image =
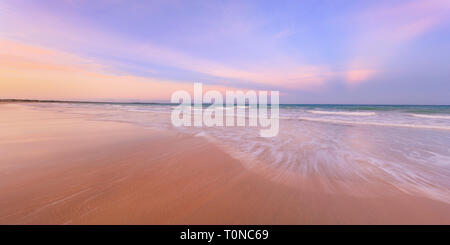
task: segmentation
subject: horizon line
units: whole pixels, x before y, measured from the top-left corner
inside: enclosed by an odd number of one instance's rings
[[[65,100],[43,99],[0,99],[0,103],[9,102],[13,102],[36,103],[69,103],[92,104],[158,104],[163,105],[161,104],[174,105],[179,105],[179,103],[163,102],[158,102],[128,101],[121,101],[123,102],[115,101],[100,101],[78,100]],[[337,104],[329,103],[281,103],[278,105],[350,105],[373,106],[450,106],[450,104],[369,104],[347,103],[335,103]],[[202,105],[209,105],[213,103],[202,103]]]

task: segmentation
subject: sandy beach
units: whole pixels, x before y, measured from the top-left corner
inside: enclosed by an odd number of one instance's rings
[[[164,129],[156,130],[127,123],[95,120],[91,117],[66,113],[55,110],[39,110],[26,104],[14,103],[1,103],[0,111],[0,224],[450,224],[450,205],[444,202],[411,195],[392,189],[390,195],[369,197],[355,196],[337,192],[329,193],[313,185],[314,181],[305,180],[301,186],[283,184],[272,180],[270,171],[259,172],[248,169],[237,159],[232,157],[219,147],[201,137],[195,137]]]

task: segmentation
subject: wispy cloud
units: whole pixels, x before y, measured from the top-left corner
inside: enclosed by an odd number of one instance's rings
[[[345,73],[346,77],[345,75],[347,81],[352,84],[356,84],[365,81],[375,74],[376,74],[376,71],[374,70],[370,70],[365,69],[361,70],[350,70]]]
[[[362,26],[367,29],[366,35],[391,42],[404,42],[427,32],[438,26],[446,21],[450,20],[450,2],[446,0],[430,0],[426,1],[418,0],[415,0],[387,6],[376,7],[371,10],[366,12],[359,16]]]
[[[171,84],[170,88],[190,86],[188,82],[200,81],[206,84],[245,88],[281,90],[293,97],[297,94],[320,95],[327,100],[330,89],[356,91],[336,84],[351,84],[351,88],[364,88],[364,84],[384,79],[385,74],[401,72],[392,63],[406,62],[400,55],[415,53],[411,45],[425,46],[427,42],[436,42],[445,50],[445,34],[443,40],[423,40],[419,38],[434,31],[449,34],[443,27],[450,21],[450,2],[446,0],[365,1],[353,4],[319,4],[313,1],[279,4],[270,3],[197,1],[193,3],[181,1],[113,1],[71,1],[67,2],[44,0],[38,2],[5,0],[0,2],[0,36],[2,48],[2,74],[23,85],[23,93],[29,93],[25,88],[33,85],[30,74],[44,77],[53,84],[47,89],[56,93],[58,82],[71,81],[72,90],[85,97],[95,95],[86,90],[82,94],[79,89],[86,89],[91,84],[107,84],[106,80],[110,78],[112,84],[123,84],[125,93],[119,93],[119,85],[93,89],[100,97],[116,95],[121,98],[127,94],[136,93],[136,97],[145,97],[143,90],[151,90],[164,83]],[[442,78],[446,75],[438,65],[428,62]],[[20,86],[8,82],[11,88],[15,87],[17,96]],[[22,76],[29,76],[25,81],[20,79],[20,69],[24,69]],[[36,87],[32,87],[42,94],[51,95]],[[423,71],[424,77],[433,75],[428,71]],[[2,76],[2,86],[7,81]],[[140,88],[133,92],[132,86]],[[80,81],[76,81],[71,77],[77,77]]]
[[[348,82],[353,83],[356,81],[361,81],[368,80],[371,76],[375,75],[377,70],[383,69],[382,66],[388,59],[396,54],[397,50],[410,41],[432,30],[442,24],[450,20],[450,1],[444,0],[433,0],[427,1],[416,0],[397,3],[389,2],[388,5],[373,7],[355,16],[357,38],[352,41],[352,49],[353,57],[348,62]]]
[[[187,53],[187,52],[171,48],[148,41],[144,42],[117,36],[113,34],[98,30],[93,27],[81,26],[70,24],[61,24],[54,15],[33,12],[34,17],[40,20],[39,32],[36,31],[36,26],[27,19],[27,13],[11,18],[1,17],[2,23],[11,23],[7,26],[1,28],[8,31],[7,37],[30,41],[38,41],[42,43],[50,43],[62,49],[76,47],[81,47],[102,54],[112,54],[117,57],[166,66],[219,78],[223,81],[240,82],[248,86],[252,84],[260,86],[268,86],[281,88],[310,89],[322,85],[331,74],[326,66],[295,62],[290,59],[278,60],[276,64],[261,64],[257,59],[246,63],[240,62],[239,67],[218,61]],[[279,33],[279,37],[289,35],[292,31],[286,30]],[[243,32],[248,31],[249,27],[243,28],[241,24],[236,23],[232,26],[240,26]],[[102,61],[108,63],[107,59]]]
[[[191,84],[174,81],[149,78],[130,75],[117,75],[105,72],[105,65],[95,63],[85,58],[65,52],[7,40],[0,40],[0,98],[54,99],[71,99],[104,100],[116,99],[131,100],[169,100],[171,95],[174,91],[182,89],[188,91],[192,90]],[[215,89],[221,91],[234,88],[223,86],[208,86],[208,89]]]

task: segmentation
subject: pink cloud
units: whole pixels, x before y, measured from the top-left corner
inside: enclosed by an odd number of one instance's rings
[[[345,75],[347,82],[351,84],[355,84],[366,81],[373,76],[376,72],[375,70],[364,69],[361,69],[357,70],[350,70],[345,73]]]
[[[376,39],[382,39],[394,42],[403,42],[429,31],[444,22],[450,20],[450,1],[446,0],[430,0],[426,1],[420,0],[415,0],[404,3],[397,4],[393,6],[384,6],[375,8],[364,13],[359,16],[359,21],[367,34],[372,33],[379,37]]]
[[[377,72],[384,69],[384,64],[390,59],[411,40],[420,36],[436,28],[441,24],[450,20],[450,1],[446,0],[431,0],[427,1],[419,0],[415,0],[401,3],[396,3],[383,6],[377,6],[370,9],[355,16],[356,20],[356,38],[349,44],[352,47],[350,53],[353,57],[348,62],[349,71],[345,75],[348,82],[354,84],[366,81]]]
[[[0,30],[6,32],[1,36],[6,37],[12,40],[25,40],[36,45],[43,43],[52,47],[56,47],[61,50],[70,50],[74,47],[86,47],[92,50],[96,50],[100,53],[113,53],[116,57],[132,58],[138,61],[149,62],[184,70],[200,73],[219,78],[223,81],[237,82],[243,82],[247,85],[266,85],[274,87],[294,89],[312,89],[322,86],[326,80],[330,78],[331,74],[328,68],[322,65],[313,65],[285,59],[275,62],[271,62],[264,64],[258,61],[236,64],[230,64],[208,59],[187,53],[181,50],[172,49],[158,44],[147,42],[140,42],[95,29],[91,26],[83,26],[62,22],[50,13],[43,14],[36,12],[29,14],[25,11],[15,11],[12,16],[0,16]],[[115,65],[110,60],[96,60],[88,61],[94,64]],[[36,24],[28,18],[32,15],[35,19],[39,19],[39,28],[36,28]],[[280,32],[281,36],[287,35],[291,31]],[[152,72],[154,74],[158,73],[157,69]],[[66,59],[70,61],[70,56]]]
[[[0,98],[52,99],[99,100],[119,99],[126,100],[169,100],[172,93],[180,89],[192,91],[192,84],[169,80],[165,80],[129,75],[117,75],[104,71],[104,65],[93,63],[86,59],[73,54],[39,46],[16,42],[9,40],[0,40],[0,75],[1,79],[0,86]],[[210,85],[205,88],[223,91],[236,88],[224,86],[216,86]]]

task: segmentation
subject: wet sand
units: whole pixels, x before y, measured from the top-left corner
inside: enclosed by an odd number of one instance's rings
[[[0,107],[0,224],[450,224],[450,204],[425,198],[417,197],[398,191],[385,196],[364,197],[323,191],[313,185],[314,181],[306,181],[300,186],[278,183],[271,180],[269,171],[252,171],[210,142],[201,137],[193,137],[165,130],[154,130],[126,123],[93,120],[85,116],[54,111],[40,110],[21,104],[3,103]]]

